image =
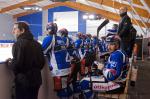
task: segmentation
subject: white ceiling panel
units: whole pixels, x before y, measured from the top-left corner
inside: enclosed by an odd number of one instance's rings
[[[13,10],[12,10],[8,12],[5,12],[12,15],[18,14],[23,12],[27,12],[25,10],[18,8]]]
[[[35,4],[41,7],[54,3],[55,2],[53,2],[49,0],[44,0]]]
[[[27,1],[29,0],[0,0],[0,8],[4,8],[9,6],[12,5],[17,4],[21,2]]]
[[[82,0],[76,0],[79,2],[86,5],[94,7],[100,9],[111,12],[119,14],[119,10],[108,6],[97,4],[99,3],[90,2],[92,1]],[[131,18],[133,14],[134,18],[141,21],[140,17],[133,13],[130,12],[128,13]],[[145,23],[146,21],[147,23],[148,18],[142,17],[141,17]]]

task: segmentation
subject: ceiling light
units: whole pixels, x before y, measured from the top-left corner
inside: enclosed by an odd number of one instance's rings
[[[27,11],[42,11],[42,8],[36,5],[31,5],[22,7],[20,8]]]
[[[94,19],[95,17],[95,15],[89,15],[89,19]]]
[[[83,19],[88,19],[88,15],[83,15]]]
[[[31,10],[31,7],[24,7],[24,10]]]
[[[102,18],[102,16],[97,14],[91,14],[87,13],[83,15],[83,19],[88,20],[98,20]]]

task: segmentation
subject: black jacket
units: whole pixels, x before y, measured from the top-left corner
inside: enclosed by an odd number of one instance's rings
[[[122,17],[120,22],[119,25],[118,30],[118,34],[123,41],[128,41],[130,38],[130,30],[132,26],[131,20],[127,14],[128,13],[124,13],[121,17]]]
[[[33,39],[33,35],[30,33],[23,33],[17,38],[17,42],[15,43],[14,44],[12,50],[13,59],[12,60],[11,67],[15,74],[16,78],[16,82],[19,83],[29,85],[40,85],[42,83],[41,74],[41,70],[43,67],[45,63],[44,55],[42,49],[41,45],[36,41]]]

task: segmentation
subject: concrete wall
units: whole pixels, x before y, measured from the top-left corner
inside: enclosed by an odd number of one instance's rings
[[[86,29],[87,33],[90,33],[92,35],[97,35],[97,30],[98,26],[106,19],[102,19],[100,20],[87,20],[86,25]],[[101,37],[107,35],[107,29],[112,29],[112,25],[115,24],[117,24],[117,22],[113,21],[110,20],[108,24],[101,29],[99,33],[99,37]]]
[[[0,14],[0,40],[13,40],[14,38],[14,37],[11,33],[13,26],[13,25],[15,21],[11,15],[5,14]]]

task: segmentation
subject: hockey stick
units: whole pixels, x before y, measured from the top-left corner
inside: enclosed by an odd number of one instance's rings
[[[97,29],[97,36],[99,39],[99,32],[103,27],[109,23],[109,20],[107,19],[105,19],[99,26]]]

